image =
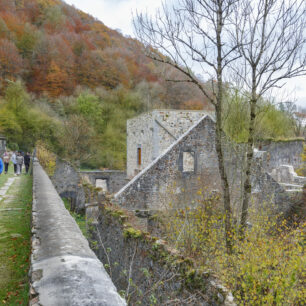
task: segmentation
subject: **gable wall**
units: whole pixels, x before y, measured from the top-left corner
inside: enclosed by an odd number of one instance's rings
[[[197,191],[204,186],[210,190],[220,190],[220,179],[218,171],[218,165],[214,147],[215,125],[210,117],[206,117],[176,143],[170,147],[166,153],[160,156],[156,162],[137,176],[120,191],[116,195],[116,199],[121,205],[130,209],[162,209],[168,206],[170,202],[175,204],[178,207],[187,203],[189,204],[193,201]],[[196,171],[193,173],[183,173],[183,151],[189,151],[194,152],[195,157]],[[188,192],[183,191],[188,190]]]

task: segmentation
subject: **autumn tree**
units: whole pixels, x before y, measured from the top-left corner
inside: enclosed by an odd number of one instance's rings
[[[0,39],[0,81],[2,84],[7,80],[13,80],[21,76],[23,68],[23,61],[17,50],[16,46],[13,43],[6,39]]]
[[[93,131],[87,121],[83,116],[77,115],[71,115],[65,123],[59,139],[61,145],[64,150],[64,156],[78,165],[83,162],[87,161],[92,155],[91,147],[93,143]]]
[[[68,77],[68,76],[65,70],[61,69],[53,60],[50,65],[49,70],[47,77],[47,80],[48,88],[46,88],[47,92],[49,93],[51,97],[56,97],[64,93],[65,91],[65,87]]]

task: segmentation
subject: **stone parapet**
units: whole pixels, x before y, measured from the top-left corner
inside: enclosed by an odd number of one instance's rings
[[[108,305],[112,306],[123,305],[127,303],[121,298],[102,264],[90,248],[86,239],[82,234],[78,226],[65,207],[63,202],[56,191],[49,178],[38,162],[34,161],[34,168],[33,194],[32,245],[30,280],[31,285],[30,294],[31,298],[30,305],[41,305],[45,306],[66,305],[80,306],[89,305]]]

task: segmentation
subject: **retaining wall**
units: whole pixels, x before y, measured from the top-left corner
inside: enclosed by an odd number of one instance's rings
[[[90,248],[86,239],[82,234],[78,226],[70,214],[65,208],[63,202],[56,191],[50,179],[37,161],[34,162],[33,201],[33,213],[31,269],[30,273],[31,283],[30,293],[31,297],[30,305],[35,305],[52,306],[59,305],[63,306],[68,305],[78,306],[109,305],[113,306],[122,305],[126,305],[125,301],[121,298],[103,266],[94,253]]]
[[[85,207],[85,193],[82,187],[81,178],[77,170],[69,163],[58,158],[57,157],[56,163],[56,167],[53,175],[51,178],[53,184],[60,197],[69,199],[71,202],[71,206],[72,210],[76,210],[78,212],[84,211]]]
[[[147,233],[133,227],[127,213],[113,206],[100,204],[87,206],[86,212],[94,248],[97,255],[107,268],[118,290],[122,291],[131,305],[167,305],[235,305],[231,294],[218,281],[211,271],[202,271],[195,269],[195,263],[189,258],[183,258],[176,249],[168,247],[166,242],[151,236]]]

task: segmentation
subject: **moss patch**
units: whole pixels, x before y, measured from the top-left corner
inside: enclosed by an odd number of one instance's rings
[[[123,229],[123,235],[125,239],[134,238],[132,239],[137,239],[143,237],[143,235],[142,231],[136,229],[132,227],[128,227]]]

